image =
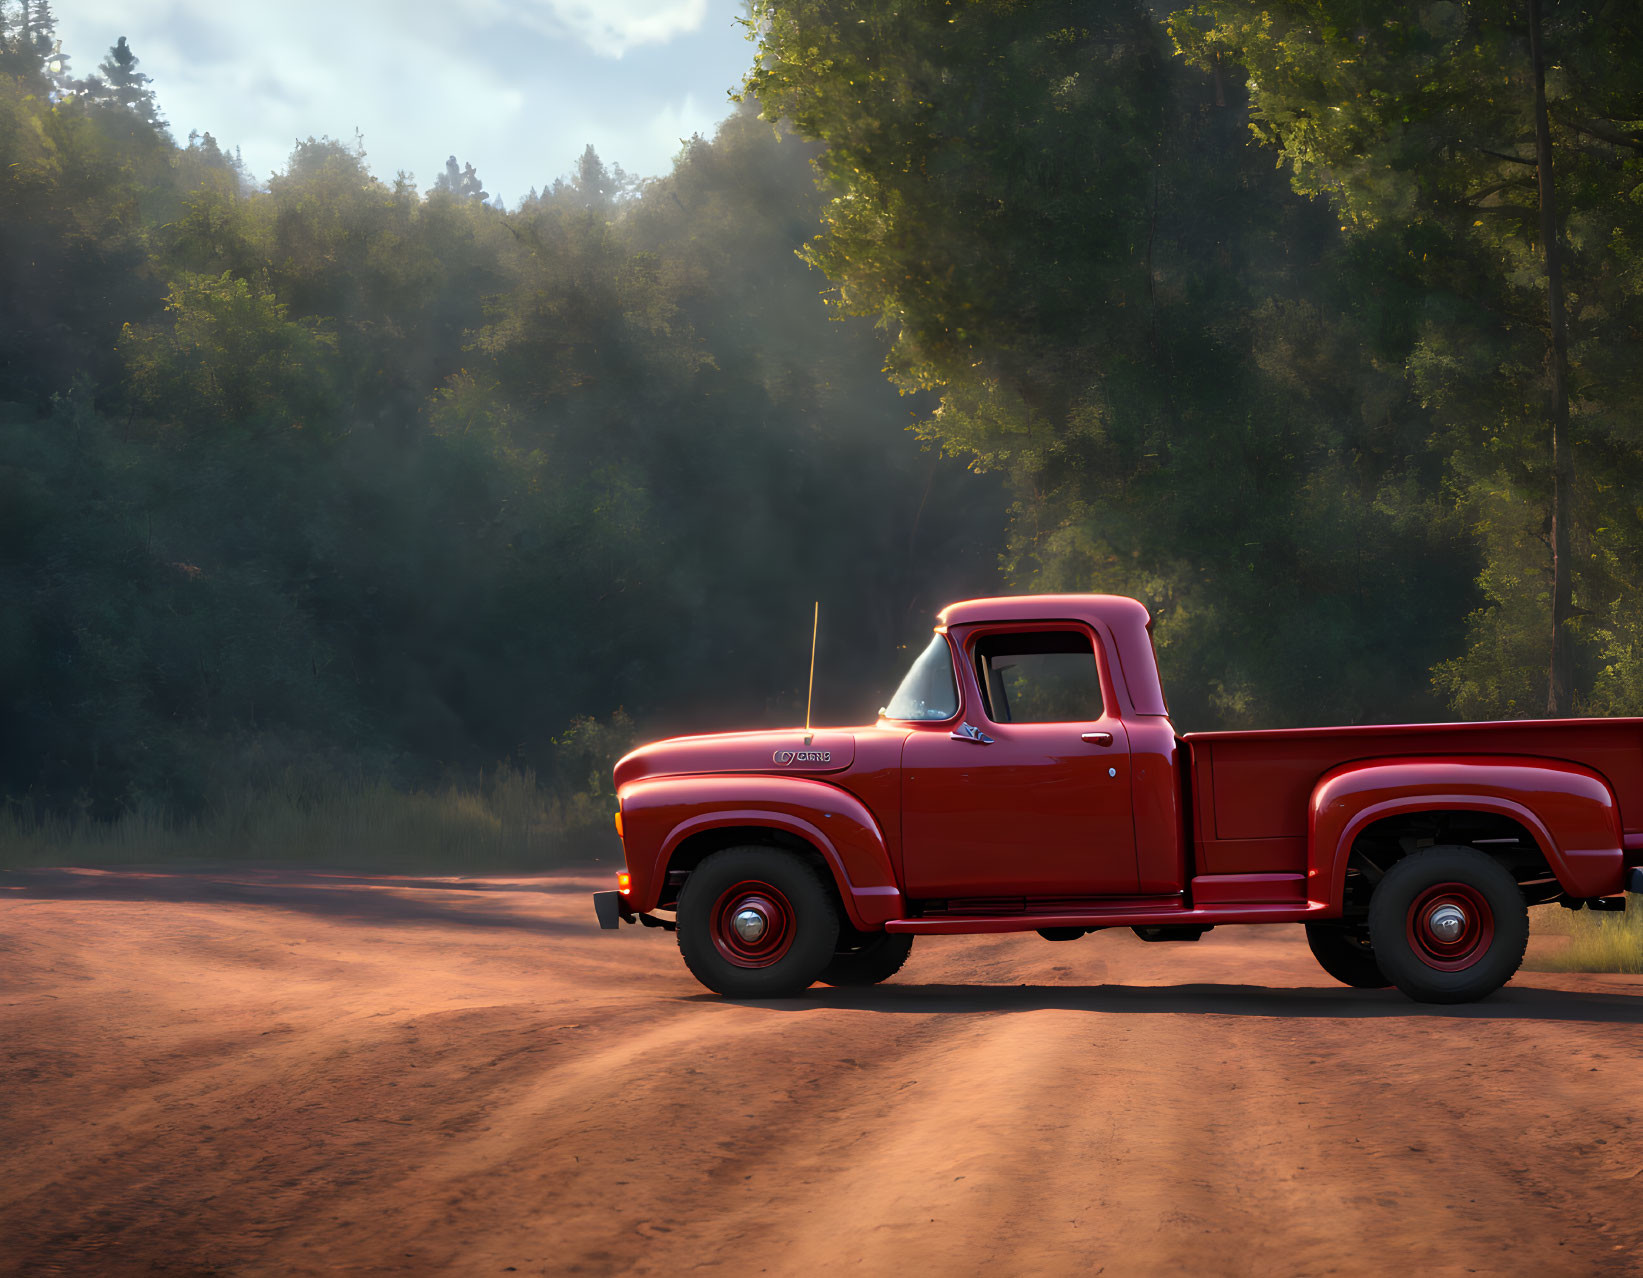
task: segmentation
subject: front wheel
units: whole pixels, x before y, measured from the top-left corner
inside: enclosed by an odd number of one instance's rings
[[[841,948],[823,970],[819,978],[824,983],[835,987],[854,986],[868,986],[883,982],[900,970],[910,953],[914,937],[910,934],[851,934],[847,932],[839,940]],[[853,948],[844,949],[847,939],[853,944]]]
[[[1350,987],[1364,989],[1383,989],[1393,984],[1381,970],[1364,927],[1334,923],[1307,923],[1305,929],[1309,948],[1322,969],[1331,977]]]
[[[1420,1002],[1455,1003],[1479,1000],[1504,985],[1518,970],[1525,952],[1529,931],[1527,907],[1515,881],[1499,862],[1472,847],[1435,846],[1412,854],[1394,864],[1374,890],[1369,909],[1370,939],[1379,968],[1403,993]]]
[[[732,998],[787,997],[798,993],[816,981],[833,958],[840,928],[839,915],[830,888],[813,865],[794,853],[767,847],[738,847],[712,853],[691,873],[680,894],[677,917],[679,949],[688,969],[705,987]]]

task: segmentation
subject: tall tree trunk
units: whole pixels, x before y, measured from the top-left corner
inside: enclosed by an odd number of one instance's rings
[[[1551,381],[1550,430],[1553,467],[1552,516],[1552,593],[1551,642],[1546,713],[1550,718],[1570,715],[1573,703],[1572,646],[1567,625],[1572,613],[1570,530],[1574,472],[1569,433],[1567,332],[1550,129],[1546,104],[1541,0],[1528,0],[1530,49],[1532,68],[1541,238],[1545,264],[1550,339],[1547,359]]]

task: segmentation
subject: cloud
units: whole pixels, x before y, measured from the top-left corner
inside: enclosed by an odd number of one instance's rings
[[[565,30],[596,53],[617,59],[636,46],[668,43],[678,36],[701,29],[708,15],[708,0],[537,0],[524,6],[526,20],[551,34],[556,28]]]
[[[728,110],[723,94],[738,78],[750,52],[734,22],[740,0],[468,0],[454,7],[445,0],[285,0],[279,6],[209,0],[80,0],[61,6],[60,30],[77,74],[90,73],[119,34],[128,36],[179,140],[195,129],[212,132],[226,148],[238,145],[258,178],[284,167],[295,139],[324,134],[348,140],[361,130],[372,169],[387,180],[400,170],[412,171],[426,187],[451,153],[474,165],[489,189],[511,201],[567,172],[589,141],[606,158],[641,176],[665,172],[683,137],[710,129]]]
[[[656,149],[672,155],[677,153],[683,144],[697,133],[710,138],[718,121],[725,113],[722,109],[716,114],[702,108],[694,94],[686,93],[681,101],[666,104],[651,116],[646,125],[646,133]]]

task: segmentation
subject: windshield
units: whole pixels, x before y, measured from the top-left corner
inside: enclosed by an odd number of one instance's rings
[[[886,718],[908,720],[945,720],[956,714],[958,709],[958,697],[948,645],[943,635],[936,633],[930,644],[916,660],[883,713]]]

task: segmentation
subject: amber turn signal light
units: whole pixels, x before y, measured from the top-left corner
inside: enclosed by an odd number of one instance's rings
[[[614,827],[619,839],[624,838],[622,814],[619,809],[614,816]]]
[[[618,890],[622,894],[629,894],[631,890],[631,874],[627,871],[621,871],[617,873]]]

